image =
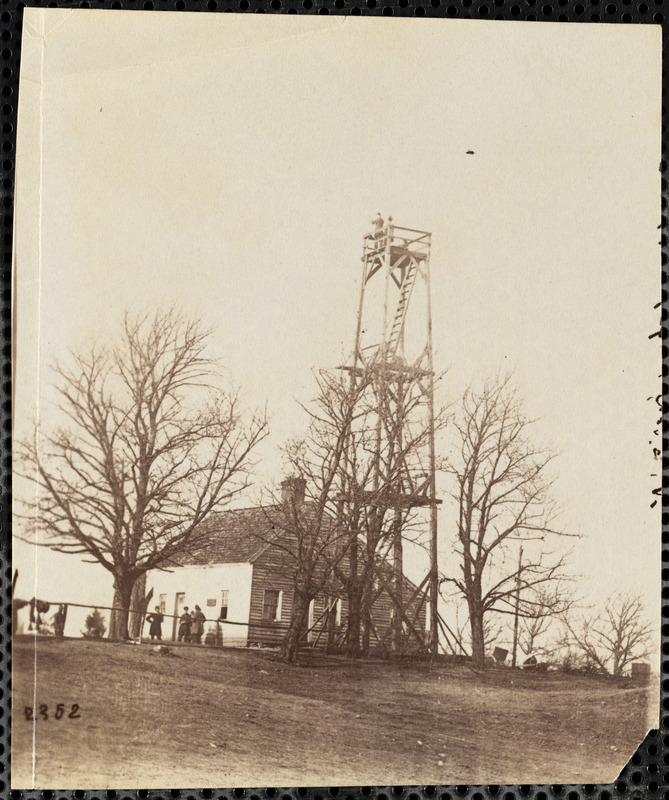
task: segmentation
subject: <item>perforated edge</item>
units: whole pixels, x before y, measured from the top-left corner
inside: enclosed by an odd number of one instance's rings
[[[1,431],[3,456],[0,465],[0,594],[2,601],[0,625],[0,796],[10,796],[14,800],[59,800],[66,798],[81,800],[214,800],[323,800],[334,797],[344,800],[364,798],[417,800],[569,800],[629,798],[633,799],[669,797],[669,624],[669,604],[663,604],[669,597],[669,515],[665,509],[669,504],[665,490],[669,475],[667,461],[663,459],[662,534],[662,642],[661,729],[650,732],[614,784],[549,786],[365,787],[318,789],[291,788],[100,791],[10,791],[11,561],[11,277],[16,121],[23,3],[2,2],[0,107],[2,164],[2,304],[3,322]],[[42,3],[36,0],[31,6],[222,12],[321,14],[486,19],[566,22],[655,23],[663,26],[663,52],[669,39],[662,0],[602,2],[569,2],[565,0],[543,3],[531,0],[521,2],[464,0],[400,0],[396,2],[343,0],[113,0]],[[667,208],[669,197],[666,170],[667,65],[663,64],[662,117],[662,299],[663,413],[662,432],[663,452],[667,451],[666,379],[668,374],[667,343]]]

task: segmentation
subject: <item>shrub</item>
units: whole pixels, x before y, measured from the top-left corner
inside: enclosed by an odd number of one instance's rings
[[[104,619],[100,611],[96,608],[94,608],[93,612],[86,617],[85,624],[85,629],[82,633],[83,637],[89,639],[102,639],[106,631],[106,627]]]

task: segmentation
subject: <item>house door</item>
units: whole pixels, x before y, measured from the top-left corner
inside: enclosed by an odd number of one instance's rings
[[[185,593],[176,593],[175,600],[175,608],[174,612],[175,616],[173,622],[173,627],[172,640],[176,641],[177,637],[177,633],[179,621],[179,618],[183,612],[185,601]]]

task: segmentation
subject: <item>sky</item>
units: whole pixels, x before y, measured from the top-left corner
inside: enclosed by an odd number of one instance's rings
[[[338,365],[353,343],[361,267],[362,240],[377,212],[392,215],[397,224],[432,232],[432,296],[436,369],[445,371],[437,401],[455,403],[465,388],[511,370],[539,442],[557,450],[554,493],[564,529],[581,534],[571,557],[585,595],[595,603],[617,588],[643,593],[649,608],[659,611],[660,516],[650,505],[660,463],[653,459],[660,379],[659,316],[660,278],[660,27],[403,19],[175,14],[32,9],[26,16],[20,95],[17,182],[15,439],[26,437],[36,416],[46,426],[54,423],[51,364],[92,341],[116,336],[123,312],[176,304],[214,329],[210,346],[251,407],[268,406],[272,432],[263,447],[256,488],[282,479],[278,446],[305,426],[296,402],[314,396],[313,369]],[[75,560],[17,542],[13,553],[21,574],[20,594],[104,603],[111,591],[92,566],[72,569]],[[451,570],[454,520],[443,505],[439,519],[441,563]]]

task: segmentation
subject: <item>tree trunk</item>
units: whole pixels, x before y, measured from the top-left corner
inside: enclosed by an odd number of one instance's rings
[[[369,653],[372,628],[372,617],[373,597],[375,593],[374,585],[375,571],[375,555],[379,539],[385,511],[381,512],[377,507],[373,514],[368,528],[366,540],[366,561],[363,580],[362,607],[362,655],[366,657]]]
[[[116,578],[114,584],[114,593],[113,606],[115,610],[111,612],[109,635],[109,639],[129,639],[128,622],[132,592],[135,580],[123,579]]]
[[[361,621],[362,617],[362,588],[358,580],[352,581],[349,587],[348,598],[349,609],[348,610],[348,631],[347,636],[348,640],[347,655],[352,658],[358,658],[360,654]]]
[[[519,626],[520,591],[520,580],[522,568],[522,561],[523,549],[521,545],[519,553],[518,572],[516,579],[515,605],[514,614],[513,644],[512,653],[512,667],[516,667],[517,663],[518,634]]]
[[[362,647],[360,652],[362,656],[367,657],[369,654],[369,648],[372,632],[372,603],[371,592],[375,585],[368,580],[365,583],[361,605],[362,605]]]
[[[135,581],[131,596],[130,606],[129,631],[131,638],[139,638],[141,625],[145,610],[146,578],[146,573],[142,573],[139,578]]]
[[[358,561],[358,542],[356,537],[351,540],[349,552],[349,565],[350,571],[348,583],[348,607],[347,634],[347,656],[354,658],[360,657],[361,618],[362,606],[362,589],[359,578]]]
[[[360,654],[364,657],[368,657],[371,643],[372,623],[372,614],[374,587],[374,574],[373,569],[369,567],[372,562],[369,561],[363,573],[361,590],[361,637],[362,641]]]
[[[299,643],[304,627],[305,620],[308,613],[310,597],[295,590],[293,600],[293,604],[290,623],[287,631],[281,645],[281,656],[290,662],[294,662],[299,648]]]
[[[336,632],[336,605],[338,601],[337,598],[328,596],[326,599],[328,611],[326,623],[327,629],[327,638],[326,653],[329,654],[334,651]]]
[[[472,657],[474,667],[478,669],[483,669],[485,665],[485,648],[483,622],[483,609],[477,604],[469,603],[471,634]]]
[[[393,566],[394,570],[393,583],[394,600],[393,605],[392,638],[391,640],[393,653],[401,651],[403,644],[403,552],[402,529],[402,515],[399,509],[395,509],[393,524]]]

